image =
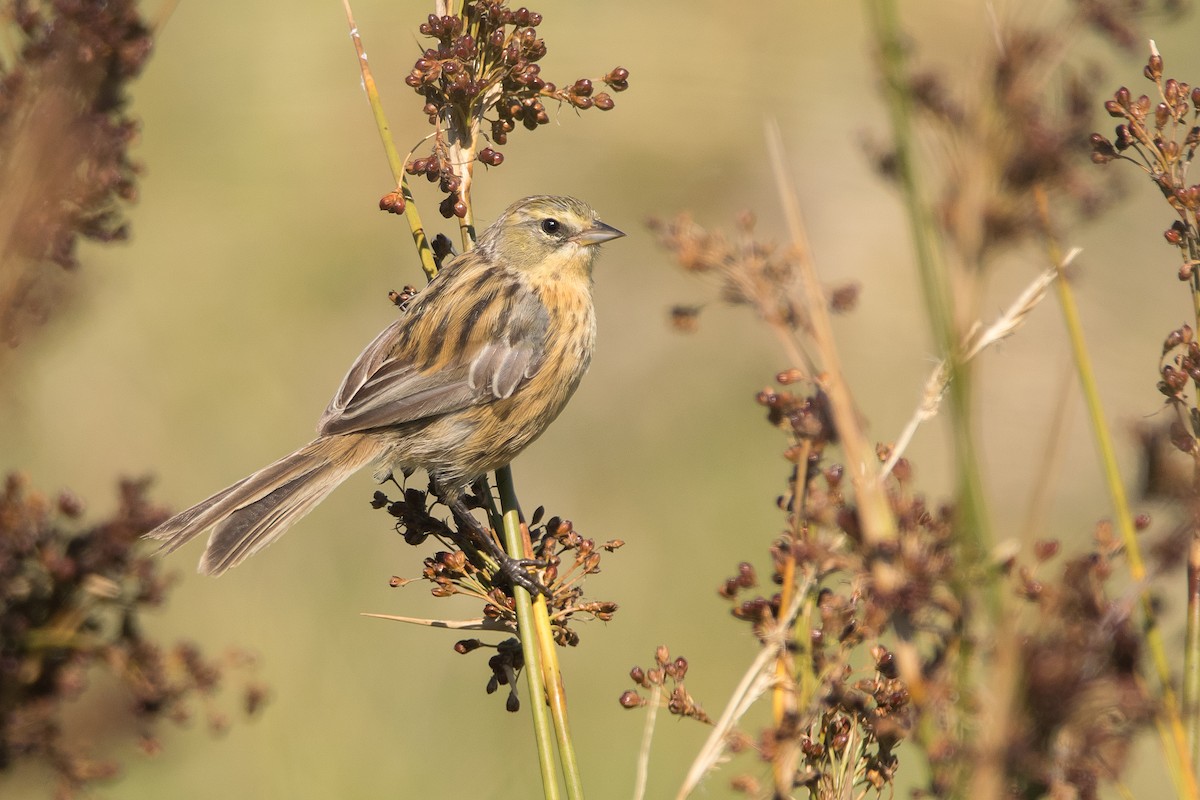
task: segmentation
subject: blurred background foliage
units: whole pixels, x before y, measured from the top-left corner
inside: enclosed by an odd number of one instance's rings
[[[753,398],[787,362],[746,311],[714,307],[690,336],[671,330],[667,309],[712,293],[679,274],[643,223],[687,208],[706,224],[724,225],[743,209],[755,210],[763,233],[782,230],[763,142],[763,119],[781,122],[819,269],[828,283],[861,282],[859,309],[837,320],[844,363],[874,438],[890,442],[911,414],[934,359],[897,195],[876,176],[863,146],[888,134],[860,4],[775,2],[739,7],[715,2],[544,3],[545,71],[559,81],[626,66],[633,86],[608,114],[559,109],[554,125],[511,139],[503,166],[478,175],[474,200],[484,222],[517,197],[535,193],[576,194],[630,236],[608,247],[595,276],[600,338],[594,366],[568,411],[513,467],[523,503],[571,518],[584,535],[629,542],[588,585],[589,595],[621,604],[614,623],[582,625],[580,647],[562,655],[582,769],[592,798],[628,797],[643,717],[617,706],[631,665],[645,662],[660,642],[689,659],[689,691],[714,714],[759,646],[715,594],[739,560],[759,560],[781,523],[773,504],[787,480],[782,442]],[[339,3],[179,3],[163,28],[147,70],[131,91],[143,132],[133,154],[146,166],[127,246],[85,248],[67,306],[9,359],[0,388],[0,468],[23,470],[47,492],[66,486],[88,501],[88,515],[111,514],[115,476],[154,474],[154,502],[181,508],[308,440],[317,417],[354,356],[395,314],[386,294],[422,278],[404,222],[375,209],[390,184]],[[389,589],[391,575],[417,576],[424,552],[406,546],[369,502],[375,487],[366,473],[348,482],[277,547],[218,581],[193,575],[198,546],[171,557],[183,578],[167,609],[147,623],[164,638],[191,637],[212,653],[232,644],[257,652],[272,701],[262,717],[214,739],[199,730],[165,730],[162,755],[145,759],[112,730],[128,717],[120,697],[91,692],[74,709],[79,737],[124,763],[124,778],[99,790],[113,798],[448,796],[527,797],[539,793],[527,717],[484,695],[486,655],[455,655],[452,634],[362,618],[359,611],[442,617],[452,613],[419,585]],[[1066,243],[1083,247],[1078,292],[1108,411],[1118,429],[1155,416],[1161,408],[1154,359],[1162,335],[1189,314],[1150,188],[1128,180],[1126,201],[1099,221],[1071,229]],[[977,389],[986,486],[999,539],[1023,526],[1063,381],[1073,375],[1057,309],[1046,303],[1017,337],[980,363]],[[912,0],[902,10],[920,64],[940,67],[949,83],[980,81],[978,51],[993,46],[992,18],[1033,25],[1057,19],[1060,3]],[[359,0],[354,9],[399,145],[414,144],[429,131],[418,99],[403,81],[416,55],[415,28],[430,10],[423,4]],[[1039,533],[1085,547],[1095,522],[1110,513],[1077,397],[1068,394],[1068,446]],[[672,793],[707,730],[659,721],[649,797]],[[946,440],[937,422],[922,431],[908,453],[923,490],[940,499],[953,489]],[[1083,39],[1071,57],[1104,65],[1082,74],[1103,93],[1140,79],[1145,47],[1121,55]],[[1172,75],[1200,81],[1195,23],[1157,26],[1147,22]],[[1037,252],[1011,254],[990,276],[984,314],[998,312],[1045,262]],[[0,784],[3,796],[33,796],[48,774],[27,766]],[[414,187],[430,227],[440,223],[431,186]],[[1132,435],[1122,442],[1126,475],[1133,484],[1138,462]],[[1166,639],[1178,640],[1180,608],[1167,600]],[[709,796],[726,797],[728,772],[710,780]],[[1097,104],[1095,130],[1111,127]]]

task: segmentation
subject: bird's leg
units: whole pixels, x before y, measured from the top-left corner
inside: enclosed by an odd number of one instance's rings
[[[470,512],[459,493],[454,493],[449,500],[443,493],[443,502],[447,503],[457,521],[470,533],[470,545],[475,549],[481,550],[494,558],[499,566],[499,573],[505,576],[515,586],[520,586],[528,591],[531,595],[542,594],[550,599],[551,592],[531,576],[526,568],[531,566],[536,567],[545,567],[546,563],[538,560],[515,558],[506,553],[489,533]]]

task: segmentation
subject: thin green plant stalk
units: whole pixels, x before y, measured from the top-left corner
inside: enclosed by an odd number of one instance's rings
[[[968,565],[984,565],[992,539],[976,444],[972,428],[972,396],[969,369],[963,362],[952,310],[952,294],[947,270],[937,246],[937,231],[919,179],[913,141],[912,100],[904,79],[904,49],[895,0],[865,0],[877,47],[885,89],[884,93],[892,128],[896,175],[904,197],[920,284],[935,341],[946,362],[949,371],[950,423],[957,473],[956,514]],[[976,662],[969,636],[960,641],[957,681],[961,688],[959,706],[965,708]],[[983,583],[983,596],[993,621],[999,618],[1003,606],[998,581],[991,579]],[[968,576],[959,573],[956,583],[961,597],[968,598],[971,588]],[[933,732],[924,720],[918,730],[918,740],[928,741]],[[966,775],[960,770],[955,782],[961,787]]]
[[[903,48],[895,0],[867,0],[866,4],[879,53],[885,88],[885,96],[892,126],[897,179],[904,195],[923,296],[937,346],[947,360],[950,370],[949,392],[952,410],[951,423],[958,473],[958,517],[974,562],[986,557],[991,538],[975,440],[972,430],[971,395],[968,370],[959,357],[958,338],[954,323],[948,277],[936,245],[936,232],[931,212],[924,198],[917,172],[912,137],[911,100],[903,79]],[[998,612],[999,605],[993,587],[988,593],[993,612]]]
[[[395,145],[378,90],[369,66],[363,43],[348,0],[343,0],[352,39],[357,54],[364,87],[390,168],[404,201],[404,213],[426,277],[430,281],[438,271],[433,252],[424,230],[420,215],[409,187],[404,169],[405,161]]]
[[[559,748],[559,756],[567,786],[568,800],[584,800],[583,785],[568,721],[565,690],[559,665],[545,598],[539,597],[533,601],[533,619],[536,631],[536,639],[542,651],[542,664],[545,671],[545,682],[550,709]]]
[[[1048,199],[1043,189],[1035,187],[1034,198],[1042,221],[1045,243],[1051,262],[1061,271],[1055,285],[1102,467],[1113,508],[1116,526],[1123,542],[1131,578],[1137,588],[1144,621],[1144,635],[1160,685],[1161,699],[1161,716],[1165,717],[1166,731],[1160,729],[1167,751],[1177,757],[1169,759],[1175,783],[1191,798],[1198,797],[1195,768],[1189,754],[1188,741],[1171,681],[1170,666],[1150,595],[1145,589],[1146,571],[1129,504],[1117,463],[1115,450],[1102,406],[1075,299],[1069,282],[1062,273],[1063,252],[1051,231]]]
[[[566,783],[566,792],[569,800],[584,800],[582,781],[567,720],[565,694],[545,598],[540,596],[531,599],[527,591],[520,587],[514,587],[514,596],[517,604],[518,630],[528,672],[537,674],[537,691],[533,687],[533,677],[529,676],[531,696],[530,701],[544,715],[548,707],[554,730],[552,740],[549,728],[535,727],[539,750],[552,749],[556,740],[559,763]],[[520,520],[519,507],[510,467],[504,467],[495,473],[502,509],[505,549],[514,559],[532,556],[531,547],[527,553],[528,534]],[[526,604],[525,615],[522,614],[522,604]]]
[[[558,800],[561,796],[551,719],[545,700],[546,695],[540,649],[529,631],[535,631],[533,602],[528,592],[520,587],[515,587],[513,594],[518,624],[519,638],[525,662],[525,673],[529,695],[528,699],[533,722],[545,800]],[[506,549],[511,553],[522,548],[519,513],[514,509],[503,512],[503,527]]]
[[[1192,515],[1192,536],[1190,544],[1187,571],[1187,605],[1185,630],[1182,710],[1188,737],[1193,774],[1200,774],[1200,520],[1197,509],[1193,507],[1189,511]],[[1200,270],[1193,269],[1190,285],[1195,317],[1195,328],[1200,330]],[[1188,260],[1195,265],[1198,255],[1195,239],[1188,237]],[[1194,466],[1193,491],[1200,490],[1200,462]],[[1200,383],[1196,388],[1200,393]]]

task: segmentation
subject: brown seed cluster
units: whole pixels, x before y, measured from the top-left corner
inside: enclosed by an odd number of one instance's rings
[[[524,656],[519,639],[508,638],[495,645],[490,645],[478,639],[467,639],[456,642],[454,646],[455,651],[461,654],[466,654],[482,648],[492,649],[496,651],[489,659],[488,664],[491,674],[486,686],[486,694],[493,694],[502,686],[510,687],[506,699],[506,710],[513,714],[521,709],[517,688],[517,679],[520,672],[524,667]]]
[[[1159,364],[1160,379],[1157,386],[1160,393],[1167,397],[1169,402],[1181,408],[1188,406],[1186,391],[1189,384],[1194,385],[1200,384],[1200,343],[1195,341],[1193,329],[1186,324],[1168,333],[1164,340],[1162,354]],[[1188,447],[1185,452],[1192,451]]]
[[[1132,740],[1152,724],[1161,699],[1148,696],[1143,651],[1146,634],[1130,590],[1107,585],[1126,557],[1126,544],[1109,523],[1098,524],[1088,552],[1065,557],[1053,538],[1033,542],[1031,562],[981,551],[952,506],[929,501],[915,489],[917,468],[902,457],[883,485],[894,529],[879,535],[879,509],[858,508],[855,485],[832,459],[847,415],[831,413],[824,382],[808,364],[797,364],[755,398],[786,439],[781,451],[790,471],[787,491],[777,500],[785,523],[771,544],[767,566],[743,561],[717,589],[734,618],[745,622],[774,661],[769,721],[755,733],[733,731],[727,739],[731,752],[754,751],[765,764],[733,781],[735,788],[753,796],[792,797],[802,785],[812,797],[891,796],[902,758],[918,770],[907,781],[932,797],[986,796],[1094,798],[1120,778]],[[952,138],[937,219],[964,267],[980,268],[1003,247],[1045,233],[1032,198],[1042,192],[1089,215],[1108,197],[1092,184],[1083,143],[1090,128],[1092,84],[1063,71],[1064,33],[1052,27],[1039,31],[1002,31],[995,68],[981,70],[993,83],[959,100],[938,75],[912,77],[904,89]],[[815,340],[795,278],[798,255],[757,241],[747,214],[730,237],[705,231],[685,216],[651,225],[685,271],[715,280],[720,300],[746,305],[791,343]],[[1116,143],[1103,140],[1093,153],[1142,163],[1180,218],[1167,239],[1182,248],[1197,297],[1194,192],[1166,165],[1184,166],[1194,157],[1199,99],[1192,86],[1163,78],[1161,61],[1152,60],[1146,70],[1162,97],[1154,101],[1118,92],[1107,108],[1124,119]],[[1200,388],[1200,350],[1190,326],[1180,326],[1163,341],[1159,388],[1178,413],[1168,435],[1173,446],[1200,461],[1200,414],[1186,396],[1188,384]],[[1200,549],[1194,545],[1196,510],[1191,504],[1185,522],[1158,543],[1147,540],[1151,576],[1178,567],[1186,555],[1198,565],[1188,571],[1191,599],[1200,598]],[[1071,6],[1079,17],[1120,43],[1128,42],[1124,0],[1093,0]],[[686,305],[671,312],[677,327],[694,327],[699,305]],[[641,692],[621,696],[628,708],[646,704]],[[1151,525],[1146,514],[1134,521],[1139,533]],[[884,443],[876,451],[882,461],[892,450]]]
[[[138,551],[139,538],[168,515],[145,499],[146,480],[121,482],[118,508],[112,519],[90,526],[82,524],[83,503],[69,492],[52,499],[32,490],[21,476],[11,474],[0,489],[0,687],[0,772],[28,761],[43,761],[59,775],[58,797],[68,798],[87,791],[86,784],[116,775],[119,763],[94,759],[76,744],[78,734],[66,708],[88,691],[94,670],[111,672],[119,698],[109,705],[131,709],[125,725],[114,722],[112,730],[131,730],[144,751],[159,750],[154,726],[163,718],[181,724],[191,720],[193,703],[204,701],[209,728],[217,733],[229,726],[228,716],[210,703],[226,671],[252,667],[251,660],[239,655],[228,663],[207,658],[192,644],[163,645],[144,635],[141,614],[164,603],[172,581],[158,572],[159,560]],[[267,694],[261,685],[249,683],[244,691],[245,712],[255,713]]]
[[[648,670],[636,665],[630,670],[629,677],[633,682],[644,690],[651,690],[652,696],[656,690],[669,713],[682,718],[689,718],[711,725],[711,720],[686,689],[684,682],[688,669],[688,661],[682,656],[672,659],[667,646],[661,645],[656,649],[654,665]],[[628,690],[619,697],[620,704],[626,708],[635,708],[644,706],[650,701],[636,690]]]
[[[669,250],[685,271],[716,283],[719,299],[726,304],[748,306],[754,309],[768,322],[790,329],[807,326],[805,315],[798,302],[798,254],[791,248],[755,237],[756,217],[747,211],[737,216],[732,234],[707,229],[694,221],[689,214],[681,214],[670,220],[651,218],[646,224],[656,235],[660,245]],[[849,313],[858,301],[859,287],[855,282],[828,288],[830,310],[836,313]],[[689,333],[697,329],[704,304],[674,305],[670,310],[670,321],[678,331]]]
[[[1105,42],[1126,50],[1130,42],[1146,40],[1137,30],[1138,16],[1158,4],[1120,0],[1089,0],[1066,4],[1063,18],[1034,27],[999,22],[994,32],[998,46],[981,49],[978,74],[989,77],[982,85],[963,84],[958,64],[913,65],[903,86],[924,123],[921,134],[936,137],[938,158],[921,163],[922,180],[937,187],[933,215],[948,244],[947,252],[964,270],[981,270],[1004,252],[1041,236],[1044,227],[1030,193],[1036,188],[1049,194],[1059,218],[1093,218],[1119,198],[1114,177],[1095,173],[1080,146],[1092,131],[1098,86],[1095,64],[1076,65],[1067,55],[1077,48],[1081,19]],[[882,175],[895,178],[899,164],[892,146],[873,147]]]
[[[498,148],[518,126],[531,131],[552,121],[546,104],[552,101],[582,111],[595,108],[606,112],[616,105],[611,93],[628,89],[629,71],[617,66],[599,79],[581,78],[561,87],[543,77],[540,62],[548,50],[537,30],[543,19],[541,14],[523,7],[511,9],[504,0],[474,0],[464,3],[459,15],[431,16],[420,27],[421,34],[435,41],[416,61],[405,81],[424,99],[423,111],[437,130],[430,155],[408,160],[405,171],[411,176],[424,176],[446,195],[439,208],[444,217],[464,217],[468,211],[462,192],[462,170],[470,170],[472,165],[455,163],[455,155],[466,152],[477,162],[497,168],[505,158]],[[380,207],[396,213],[403,210],[403,199],[393,192]],[[476,149],[474,142],[480,133],[490,138],[491,145]],[[597,91],[600,84],[610,91]]]
[[[816,582],[790,637],[807,643],[791,654],[788,695],[808,699],[808,705],[787,708],[753,740],[760,759],[771,764],[776,780],[788,780],[777,771],[786,765],[794,785],[805,785],[822,797],[836,790],[847,764],[854,764],[860,789],[883,791],[890,786],[898,766],[895,747],[913,733],[917,711],[911,704],[909,687],[899,674],[893,652],[881,642],[898,627],[922,630],[921,647],[935,653],[953,646],[964,611],[951,586],[958,568],[950,509],[930,510],[920,496],[910,494],[898,475],[890,497],[902,531],[894,552],[887,554],[903,579],[887,593],[875,586],[871,564],[883,554],[866,549],[858,532],[857,516],[844,484],[844,471],[838,464],[822,467],[819,458],[811,457],[794,467],[790,493],[777,501],[789,518],[789,530],[771,545],[770,593],[760,593],[758,571],[746,561],[718,588],[735,618],[746,621],[763,641],[776,631],[797,575],[809,575]],[[774,406],[801,407],[814,405],[779,391]],[[795,464],[797,451],[817,454],[825,448],[791,445],[783,455]],[[926,666],[930,677],[943,676],[944,666],[932,659]],[[740,775],[737,784],[759,785],[758,779]]]
[[[103,242],[125,239],[129,234],[123,206],[136,199],[138,168],[127,151],[139,128],[126,111],[128,85],[145,66],[152,48],[151,33],[132,0],[95,3],[62,1],[5,3],[0,10],[0,20],[17,55],[9,64],[0,60],[0,174],[7,176],[0,197],[0,218],[6,222],[0,249],[7,256],[3,268],[21,276],[3,282],[9,289],[0,295],[0,339],[16,345],[23,332],[43,321],[55,305],[65,269],[77,267],[76,245],[80,237]]]
[[[1059,575],[1049,574],[1062,549],[1055,539],[1035,542],[1031,566],[1010,560],[1000,565],[1017,601],[1032,607],[1011,640],[981,645],[1014,648],[1020,677],[1007,735],[1000,744],[988,743],[972,726],[984,723],[959,659],[982,644],[964,636],[983,620],[966,585],[980,568],[961,558],[953,508],[931,506],[912,489],[915,467],[902,458],[890,478],[888,495],[899,533],[895,542],[872,548],[861,538],[852,490],[841,467],[824,461],[836,432],[822,395],[795,392],[807,382],[792,369],[776,376],[783,389],[767,388],[756,398],[789,441],[782,455],[792,466],[788,493],[777,500],[788,524],[770,548],[770,569],[765,578],[751,562],[742,562],[717,590],[735,618],[746,622],[767,647],[805,576],[809,592],[786,637],[793,645],[774,672],[781,690],[772,720],[755,734],[734,731],[730,750],[755,753],[771,775],[739,774],[731,781],[735,789],[759,797],[768,781],[778,794],[802,785],[817,797],[893,792],[904,741],[921,749],[929,796],[955,796],[982,765],[994,765],[1017,795],[1090,797],[1124,765],[1134,733],[1153,723],[1153,707],[1141,670],[1141,636],[1124,593],[1109,594],[1106,586],[1125,550],[1110,524],[1097,525],[1093,549],[1066,562]],[[665,647],[652,670],[635,669],[630,675],[641,689],[658,687],[674,697]],[[1187,357],[1193,339],[1190,328],[1180,328],[1163,343],[1165,354],[1184,349],[1175,369],[1194,369]],[[1180,537],[1172,535],[1156,553],[1161,569],[1180,561]],[[650,701],[636,688],[621,695],[621,705],[635,709]],[[915,686],[904,671],[896,642],[916,661]],[[893,568],[895,581],[883,587],[874,566],[882,559]],[[685,692],[680,692],[678,708],[695,706]]]
[[[461,550],[453,543],[463,540],[464,536],[455,536],[447,521],[432,513],[437,500],[435,492],[406,488],[402,500],[392,501],[383,491],[376,491],[372,507],[386,510],[396,521],[395,527],[409,545],[419,545],[431,538],[452,549],[439,551],[424,560],[422,579],[434,585],[431,592],[435,597],[468,596],[484,601],[483,618],[516,633],[517,619],[511,586],[494,584],[495,566],[486,555],[474,549]],[[576,623],[591,620],[609,622],[619,608],[615,602],[586,600],[583,585],[588,577],[600,572],[602,555],[622,548],[624,541],[614,540],[599,543],[578,533],[570,521],[556,516],[545,519],[544,509],[540,507],[534,511],[529,524],[534,559],[545,564],[536,578],[551,592],[549,607],[553,639],[559,646],[576,646],[580,640]],[[469,507],[483,509],[489,505],[485,498],[470,495],[465,499]],[[393,576],[391,586],[405,586],[409,581]],[[459,652],[469,652],[480,645],[466,647],[455,646]]]
[[[1120,87],[1104,105],[1106,113],[1119,120],[1112,140],[1098,133],[1092,134],[1092,157],[1096,163],[1129,162],[1137,165],[1155,185],[1174,217],[1163,238],[1180,253],[1179,279],[1188,287],[1193,304],[1200,291],[1200,184],[1188,184],[1188,173],[1200,142],[1200,87],[1165,75],[1163,57],[1156,50],[1150,54],[1142,74],[1154,87],[1153,95],[1136,96],[1126,87]],[[1147,460],[1146,492],[1188,502],[1197,492],[1196,465],[1200,465],[1200,399],[1200,349],[1192,325],[1184,324],[1168,332],[1163,341],[1159,360],[1157,388],[1173,414],[1171,421],[1158,429],[1142,433],[1143,452]],[[1159,442],[1191,456],[1193,479],[1173,478],[1168,459],[1158,452]],[[1200,586],[1200,562],[1189,567]],[[1194,515],[1195,511],[1185,508],[1183,514]]]
[[[1036,564],[1008,566],[1014,593],[1032,606],[1037,623],[1013,643],[1020,648],[1018,659],[1022,676],[1009,743],[1002,755],[1005,771],[1018,795],[1095,798],[1102,783],[1122,772],[1137,731],[1153,725],[1155,703],[1146,690],[1145,676],[1141,673],[1142,636],[1123,590],[1111,594],[1107,586],[1123,553],[1120,542],[1108,523],[1097,525],[1093,551],[1065,560],[1057,576],[1041,577],[1057,560],[1057,542],[1042,542],[1035,550]]]
[[[1050,538],[1033,544],[1033,565],[984,560],[965,542],[954,508],[929,502],[914,489],[916,469],[907,459],[899,459],[885,485],[896,537],[867,540],[863,535],[852,482],[830,458],[839,439],[838,422],[823,391],[801,370],[789,369],[755,397],[771,424],[786,436],[782,456],[790,469],[787,492],[777,499],[786,524],[769,548],[769,570],[745,561],[717,588],[734,618],[747,623],[766,649],[782,640],[791,646],[776,658],[770,721],[755,733],[732,731],[729,749],[756,753],[764,765],[758,774],[739,774],[732,782],[737,790],[761,797],[768,782],[776,796],[790,796],[799,785],[818,797],[892,793],[905,742],[921,752],[922,784],[930,796],[962,796],[985,766],[1018,796],[1091,797],[1124,766],[1130,740],[1154,719],[1141,664],[1142,639],[1126,593],[1109,594],[1106,584],[1125,551],[1111,524],[1097,525],[1091,552],[1070,558],[1059,576],[1050,573],[1062,547]],[[775,326],[804,318],[796,303],[786,268],[767,268],[773,257],[769,247],[708,234],[685,219],[657,227],[664,242],[689,273],[719,276],[722,295],[749,306]],[[1200,353],[1191,326],[1180,326],[1163,340],[1160,389],[1178,407],[1188,384],[1200,379]],[[979,664],[990,665],[1012,655],[1004,676],[1014,688],[1003,731],[994,737],[980,700],[996,689],[975,684]],[[1002,606],[1012,619],[1011,639],[991,641],[995,619],[974,587],[995,581],[1013,590]],[[1193,533],[1188,523],[1148,549],[1156,572],[1178,567]],[[1173,446],[1196,456],[1200,413],[1190,412],[1170,427]],[[633,690],[620,697],[626,708],[646,705],[645,693]],[[642,688],[661,685],[636,669],[632,677]],[[1150,526],[1148,515],[1138,516],[1138,531]],[[880,444],[877,457],[887,459],[891,448]]]
[[[1104,105],[1107,114],[1120,120],[1111,139],[1099,133],[1091,133],[1092,160],[1100,165],[1119,160],[1137,164],[1157,186],[1176,218],[1164,232],[1165,241],[1180,251],[1182,261],[1178,278],[1200,287],[1200,280],[1195,273],[1200,260],[1200,184],[1188,184],[1188,169],[1200,143],[1200,88],[1172,78],[1164,78],[1164,64],[1161,54],[1151,53],[1143,72],[1146,79],[1155,85],[1154,97],[1145,94],[1135,97],[1127,87],[1121,86]]]

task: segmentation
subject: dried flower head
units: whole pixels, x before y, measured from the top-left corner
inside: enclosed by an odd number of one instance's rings
[[[436,130],[429,155],[408,160],[406,170],[410,176],[424,176],[446,195],[439,208],[443,216],[464,218],[467,213],[465,188],[474,162],[497,168],[505,159],[497,148],[507,143],[509,134],[521,127],[531,131],[552,121],[547,103],[566,105],[582,112],[589,109],[610,110],[616,105],[609,91],[596,91],[599,84],[616,93],[628,88],[629,71],[618,66],[597,79],[581,78],[562,86],[544,79],[540,63],[548,49],[537,30],[543,20],[542,14],[523,7],[512,10],[505,0],[468,0],[458,14],[439,16],[432,13],[419,29],[422,35],[434,41],[419,57],[405,80],[423,99],[423,112]],[[490,138],[491,146],[477,147],[479,137]]]
[[[1121,120],[1112,139],[1097,133],[1091,134],[1092,160],[1099,164],[1121,161],[1136,164],[1158,189],[1175,217],[1164,233],[1165,241],[1179,251],[1182,263],[1178,273],[1180,280],[1197,285],[1196,265],[1200,262],[1200,184],[1188,184],[1188,171],[1200,141],[1200,88],[1174,78],[1164,78],[1164,61],[1154,46],[1144,69],[1144,77],[1154,85],[1153,96],[1143,94],[1135,98],[1128,88],[1121,86],[1103,106],[1111,117]],[[1187,377],[1164,374],[1160,390],[1170,398],[1178,394],[1175,378],[1186,381]]]
[[[103,668],[114,675],[116,690],[127,695],[132,712],[131,726],[147,750],[159,749],[152,730],[159,720],[189,721],[196,698],[204,698],[209,728],[218,733],[227,727],[229,719],[209,702],[225,671],[253,669],[253,660],[239,653],[214,661],[187,642],[166,647],[145,634],[140,619],[145,611],[162,605],[173,581],[159,573],[159,560],[138,552],[139,537],[167,516],[145,499],[146,481],[123,481],[119,487],[119,505],[112,519],[90,526],[81,525],[82,503],[73,493],[63,493],[53,500],[31,489],[20,475],[9,475],[0,491],[0,686],[0,772],[25,761],[42,760],[59,773],[58,797],[73,797],[89,783],[115,775],[120,767],[115,761],[97,761],[71,741],[76,738],[65,707],[88,690],[90,670]],[[267,695],[264,686],[251,682],[244,691],[245,712],[256,713]]]
[[[457,549],[465,537],[456,535],[447,522],[433,513],[437,499],[434,493],[407,488],[402,500],[392,501],[383,491],[376,491],[372,506],[386,511],[396,519],[395,527],[409,545],[419,545],[431,538],[450,549],[438,551],[424,560],[422,579],[433,585],[431,592],[435,597],[470,596],[483,602],[482,618],[490,629],[517,633],[517,619],[511,585],[495,583],[496,565],[490,563],[489,556],[474,549]],[[599,573],[603,552],[611,553],[624,545],[622,540],[613,540],[599,543],[578,533],[570,521],[555,517],[545,518],[544,509],[539,507],[531,516],[529,532],[534,559],[544,565],[538,579],[550,591],[549,610],[553,640],[560,646],[576,646],[580,639],[575,623],[588,620],[610,621],[618,609],[617,603],[585,599],[582,587],[588,576]],[[487,508],[487,499],[471,494],[466,501],[473,508]],[[469,652],[483,643],[468,648],[461,640],[454,648],[461,653]],[[394,577],[390,581],[393,586],[405,586],[411,581]],[[508,685],[499,677],[494,663],[491,670],[498,685]],[[519,671],[521,665],[512,662],[512,670]],[[510,707],[518,702],[510,697]]]
[[[137,167],[127,152],[137,133],[137,123],[126,113],[126,86],[144,67],[152,48],[151,32],[131,0],[116,0],[107,3],[25,2],[6,4],[0,20],[15,41],[13,62],[0,61],[0,230],[0,341],[15,346],[27,330],[48,318],[64,289],[67,270],[77,268],[76,245],[80,237],[104,242],[126,239],[128,231],[122,207],[136,198]]]

